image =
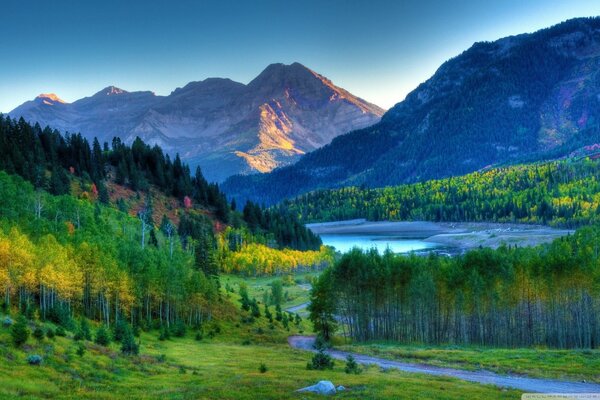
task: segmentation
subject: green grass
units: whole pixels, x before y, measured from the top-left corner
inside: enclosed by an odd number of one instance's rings
[[[537,348],[530,349],[526,348],[512,349],[465,346],[430,346],[402,345],[391,343],[374,343],[343,345],[342,341],[338,339],[339,349],[395,360],[472,370],[483,369],[502,373],[521,374],[533,377],[540,377],[570,380],[583,380],[600,382],[600,350],[557,350]]]
[[[69,338],[44,339],[41,343],[31,338],[22,348],[16,349],[11,342],[8,328],[0,327],[0,398],[118,399],[303,399],[320,398],[314,395],[294,391],[323,379],[348,387],[347,391],[339,393],[336,398],[353,399],[519,399],[519,392],[502,390],[492,386],[485,386],[453,379],[392,371],[384,372],[375,367],[368,368],[360,375],[348,375],[343,372],[343,363],[338,361],[333,371],[308,371],[305,366],[312,354],[287,347],[286,337],[297,332],[295,327],[289,333],[278,326],[272,331],[263,317],[252,324],[240,324],[234,321],[220,323],[221,333],[211,339],[193,340],[194,334],[191,330],[186,337],[163,341],[158,341],[158,331],[141,334],[141,355],[137,357],[121,356],[116,343],[106,348],[86,342],[87,351],[81,358],[75,354],[77,343]],[[45,357],[43,366],[29,366],[26,361],[27,354],[39,354]],[[262,362],[269,368],[265,374],[258,370]]]

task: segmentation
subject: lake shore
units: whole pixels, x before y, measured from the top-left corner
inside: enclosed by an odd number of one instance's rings
[[[305,225],[316,234],[350,235],[354,234],[371,235],[391,235],[403,239],[420,239],[426,242],[434,243],[444,248],[451,248],[465,250],[478,247],[496,248],[502,245],[533,246],[550,242],[560,237],[572,234],[573,230],[551,228],[547,226],[509,223],[461,222],[448,222],[438,223],[426,221],[382,221],[374,222],[362,219],[310,224]]]

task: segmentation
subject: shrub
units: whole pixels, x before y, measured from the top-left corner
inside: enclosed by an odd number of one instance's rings
[[[318,370],[333,369],[334,365],[334,362],[332,358],[321,350],[315,354],[312,358],[311,362],[307,363],[307,370]]]
[[[137,343],[135,342],[135,338],[130,330],[129,329],[124,337],[123,336],[121,349],[122,353],[129,355],[137,355],[139,352],[139,347]]]
[[[173,331],[173,335],[176,337],[184,337],[186,333],[186,328],[185,324],[181,321],[178,321],[175,325],[174,323]]]
[[[203,339],[203,335],[202,332],[197,332],[195,336],[195,340],[197,341],[201,341]]]
[[[170,330],[165,326],[164,326],[159,336],[159,340],[162,341],[169,339],[170,339]]]
[[[44,339],[45,335],[45,332],[43,328],[39,326],[37,326],[33,332],[33,337],[38,340],[40,341]]]
[[[126,321],[122,320],[120,320],[115,324],[113,332],[113,337],[114,341],[119,342],[121,342],[125,336],[129,333],[131,333],[130,328]]]
[[[64,328],[62,326],[58,326],[55,332],[56,336],[63,337],[67,336],[66,335],[66,332]]]
[[[55,337],[55,333],[54,329],[50,328],[48,328],[46,332],[46,336],[50,339],[53,339]]]
[[[83,339],[92,341],[92,336],[88,320],[84,317],[83,317],[80,322],[80,329]]]
[[[97,344],[103,346],[107,346],[110,342],[110,338],[109,333],[105,326],[103,325],[98,328],[98,329],[96,333],[95,342]]]
[[[358,364],[356,362],[353,356],[352,355],[348,355],[346,359],[345,373],[350,374],[359,374],[363,371],[362,370]]]
[[[11,329],[11,334],[13,341],[16,346],[20,346],[26,342],[29,336],[30,332],[28,328],[26,319],[21,315],[13,325]]]
[[[76,353],[79,357],[83,357],[86,351],[86,348],[84,344],[80,342],[77,348]]]
[[[267,364],[261,363],[259,367],[260,374],[261,373],[266,373],[268,370],[267,366],[265,365]]]
[[[257,302],[255,298],[253,298],[250,304],[251,312],[253,317],[255,318],[259,318],[261,315],[259,307]]]
[[[42,356],[35,354],[34,355],[30,355],[27,357],[27,361],[29,365],[41,365],[43,361],[43,360]]]
[[[319,333],[316,338],[313,347],[317,350],[323,350],[329,348],[330,346],[329,342],[321,335]]]
[[[71,317],[71,313],[66,306],[58,305],[50,308],[46,313],[45,319],[50,321],[64,328],[71,330],[74,328],[74,323]]]

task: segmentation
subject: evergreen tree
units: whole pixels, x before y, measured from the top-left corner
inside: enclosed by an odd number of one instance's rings
[[[104,325],[101,325],[96,332],[95,343],[102,346],[108,346],[110,343],[110,336],[108,331]]]
[[[24,316],[19,316],[16,321],[11,328],[11,334],[13,342],[16,346],[20,346],[26,342],[29,336],[30,332],[27,326],[27,321]]]

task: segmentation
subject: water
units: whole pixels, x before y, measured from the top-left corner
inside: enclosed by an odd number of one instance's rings
[[[355,247],[365,250],[376,248],[381,254],[388,248],[395,253],[407,253],[413,251],[418,251],[429,250],[438,247],[437,243],[426,242],[422,240],[399,237],[394,235],[378,234],[343,234],[321,233],[320,236],[324,245],[333,246],[337,250],[341,252],[346,252]]]

